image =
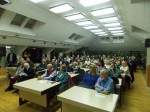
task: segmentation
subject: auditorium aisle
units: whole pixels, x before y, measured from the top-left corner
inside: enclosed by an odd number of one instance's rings
[[[146,74],[142,71],[144,70],[137,70],[137,72],[135,72],[135,80],[133,84],[131,89],[127,90],[124,92],[123,93],[122,104],[121,108],[117,109],[118,111],[116,112],[150,112],[150,106],[149,108],[150,100],[150,92],[146,86],[146,82],[145,80]]]
[[[120,107],[118,107],[117,112],[150,112],[150,106],[149,108],[150,100],[150,93],[147,88],[146,85],[145,81],[144,76],[145,75],[142,70],[138,70],[135,74],[135,82],[133,84],[131,89],[124,92],[123,91],[122,102],[122,106]],[[42,107],[32,103],[28,103],[24,105],[19,107],[18,104],[18,95],[11,92],[4,92],[4,89],[7,87],[8,81],[6,78],[1,78],[1,77],[5,75],[5,70],[4,73],[2,69],[1,68],[0,73],[0,108],[0,112],[44,112]],[[60,110],[56,111],[59,112],[60,112]]]

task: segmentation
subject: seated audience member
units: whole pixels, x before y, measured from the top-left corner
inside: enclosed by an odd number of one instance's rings
[[[76,62],[73,62],[71,66],[71,72],[78,73],[78,67]]]
[[[24,63],[24,74],[22,74],[19,80],[16,81],[18,82],[26,80],[33,78],[34,78],[34,69],[31,67],[30,67],[29,63]]]
[[[120,69],[121,64],[120,60],[117,60],[115,66],[117,69]]]
[[[107,70],[110,69],[111,61],[109,60],[105,60],[105,67]]]
[[[48,63],[47,68],[45,72],[42,76],[37,77],[38,80],[44,80],[42,79],[47,80],[52,80],[56,75],[57,74],[55,69],[53,68],[52,64],[49,64]]]
[[[62,64],[66,64],[67,68],[69,65],[69,61],[68,63],[67,58],[63,58],[65,59],[62,61]]]
[[[35,71],[39,72],[37,71],[42,71],[46,69],[47,66],[46,61],[45,59],[42,59],[42,63],[40,63],[40,65],[35,68]]]
[[[24,63],[24,72],[23,73],[16,82],[19,82],[31,79],[32,78],[34,78],[34,69],[31,67],[30,67],[29,63]],[[17,89],[12,93],[16,93],[20,90]]]
[[[89,58],[86,58],[86,60],[84,64],[86,65],[84,66],[89,66],[91,63]]]
[[[98,73],[103,69],[102,62],[96,62],[96,74],[100,74]]]
[[[82,79],[82,84],[84,87],[94,89],[94,86],[97,81],[98,77],[98,75],[96,73],[96,67],[93,65],[92,64],[89,68],[89,73],[86,73],[84,76],[83,81]]]
[[[66,68],[67,69],[65,64],[64,64],[60,66],[60,70],[57,74],[54,82],[52,83],[59,82],[60,82],[60,85],[58,89],[60,90],[58,91],[63,91],[67,88],[68,84],[68,73],[66,72]]]
[[[29,59],[31,58],[26,58],[26,62],[30,64],[28,65],[33,68],[34,68],[33,62]]]
[[[51,65],[52,64],[54,69],[57,71],[58,67],[57,63],[55,59],[52,59]]]
[[[24,73],[24,65],[25,61],[23,60],[21,60],[21,64],[20,65],[17,69],[15,75],[15,76],[10,77],[10,80],[9,85],[5,90],[5,91],[9,91],[14,89],[13,86],[14,83],[18,80],[19,80],[19,79]]]
[[[109,70],[108,68],[108,73],[109,77],[116,77],[117,78],[118,77],[120,73],[119,69],[116,68],[114,63],[111,63],[110,68]]]
[[[77,63],[78,68],[82,68],[83,67],[82,63],[80,59],[79,60],[78,58]]]
[[[131,77],[130,73],[129,68],[126,61],[122,61],[122,67],[121,65],[120,70],[122,78],[124,78],[128,85],[128,88],[130,88]]]
[[[48,58],[48,57],[45,58],[46,62],[46,65],[50,64],[50,62]]]
[[[98,79],[96,84],[95,85],[95,90],[100,93],[105,94],[114,93],[114,85],[113,81],[109,76],[108,78],[108,74],[107,70],[103,69],[100,71],[100,77]]]

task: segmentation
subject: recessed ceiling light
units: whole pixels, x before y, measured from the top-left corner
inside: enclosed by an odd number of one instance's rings
[[[100,16],[110,14],[115,13],[114,9],[112,8],[106,8],[107,9],[94,10],[96,11],[91,11],[91,14],[94,16]]]
[[[108,28],[108,30],[121,30],[123,28],[121,27],[117,27],[113,28]]]
[[[7,49],[11,48],[11,46],[6,46]]]
[[[66,19],[72,21],[72,20],[76,20],[86,18],[81,14],[73,14],[75,15],[65,16]]]
[[[97,35],[100,36],[107,36],[109,34],[100,34],[102,35]]]
[[[109,27],[120,26],[120,23],[113,23],[109,24],[104,24],[105,27]]]
[[[123,31],[121,30],[119,31],[111,31],[111,33],[123,33]]]
[[[115,36],[120,35],[124,35],[124,33],[117,33],[112,35],[117,35]]]
[[[80,26],[93,25],[95,25],[90,21],[85,21],[81,22],[74,23]]]
[[[106,34],[106,32],[95,32],[97,33],[93,33],[98,35],[102,34]]]
[[[118,18],[116,17],[109,17],[111,18],[107,18],[99,19],[100,22],[111,22],[118,21]]]
[[[111,0],[81,0],[79,1],[83,6],[87,7],[90,6],[104,3],[109,1]]]
[[[61,5],[49,8],[49,10],[55,13],[62,13],[73,9],[73,7],[68,4],[63,4]]]
[[[35,3],[37,3],[42,1],[44,0],[29,0]]]
[[[94,30],[89,30],[92,32],[102,32],[104,30],[98,29]]]
[[[95,26],[86,26],[88,27],[84,27],[82,28],[89,29],[97,29],[99,27]]]

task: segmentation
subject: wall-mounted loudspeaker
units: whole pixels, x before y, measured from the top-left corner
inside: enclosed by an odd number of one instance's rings
[[[0,4],[3,5],[7,4],[11,4],[11,0],[0,0]]]
[[[145,47],[150,47],[150,39],[145,39]]]

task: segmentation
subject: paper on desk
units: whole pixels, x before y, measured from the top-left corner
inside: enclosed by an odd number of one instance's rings
[[[46,82],[42,80],[38,81],[41,83],[45,83]]]
[[[95,94],[95,96],[101,98],[105,98],[105,95],[101,94]]]

